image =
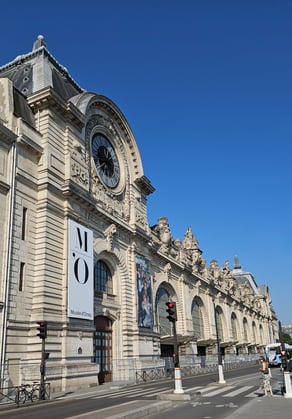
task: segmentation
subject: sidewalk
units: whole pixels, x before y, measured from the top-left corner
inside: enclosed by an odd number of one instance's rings
[[[262,397],[253,399],[248,403],[243,406],[226,417],[226,419],[273,419],[277,418],[282,419],[291,419],[292,415],[292,399],[287,399],[283,396],[277,395],[273,397]]]
[[[284,382],[283,373],[277,370],[272,370],[272,377],[273,397],[269,396],[266,397],[262,396],[253,399],[249,402],[238,409],[225,418],[228,419],[273,419],[277,418],[282,419],[292,419],[292,397],[285,398],[285,396],[281,394],[281,388]]]

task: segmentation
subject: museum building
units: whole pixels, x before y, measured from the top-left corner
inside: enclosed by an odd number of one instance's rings
[[[199,357],[216,357],[218,340],[222,354],[227,358],[262,353],[265,345],[278,339],[278,324],[267,285],[258,287],[251,273],[242,271],[237,257],[232,270],[227,262],[220,267],[215,259],[208,266],[191,228],[187,227],[183,239],[173,238],[167,217],[160,216],[155,226],[149,226],[147,215],[147,198],[155,189],[145,174],[136,140],[122,111],[107,97],[83,90],[49,51],[42,36],[38,36],[31,51],[0,67],[0,232],[0,304],[1,384],[17,385],[39,380],[42,343],[37,332],[38,322],[47,321],[46,355],[46,377],[54,391],[97,385],[105,381],[134,381],[136,372],[162,366],[174,354],[173,337],[173,323],[167,319],[166,302],[175,302],[177,315],[176,329],[181,367]]]

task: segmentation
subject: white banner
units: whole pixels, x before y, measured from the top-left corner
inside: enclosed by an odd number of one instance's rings
[[[69,265],[68,292],[68,316],[71,317],[83,319],[92,320],[94,316],[94,312],[93,275],[93,232],[81,225],[69,219],[68,226],[69,233],[68,260]]]

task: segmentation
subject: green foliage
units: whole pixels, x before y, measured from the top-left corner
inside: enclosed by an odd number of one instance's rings
[[[283,333],[283,337],[284,343],[286,343],[292,345],[292,339],[290,335],[286,333]]]

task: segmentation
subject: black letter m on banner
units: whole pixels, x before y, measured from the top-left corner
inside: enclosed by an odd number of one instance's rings
[[[85,230],[84,235],[84,239],[82,242],[82,237],[81,232],[78,226],[77,228],[77,232],[78,242],[80,250],[82,250],[86,252],[88,251],[87,242],[87,233]]]

